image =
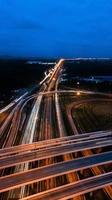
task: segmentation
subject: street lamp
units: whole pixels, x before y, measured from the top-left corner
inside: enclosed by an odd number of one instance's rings
[[[81,94],[78,90],[77,95],[78,96],[82,95]]]

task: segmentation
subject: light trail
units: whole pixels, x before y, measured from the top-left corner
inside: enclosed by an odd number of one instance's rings
[[[45,148],[46,146],[46,148],[51,146],[51,147],[55,145],[56,146],[60,145],[74,142],[75,143],[81,141],[81,142],[83,141],[92,140],[96,138],[101,138],[105,137],[112,136],[112,132],[110,131],[101,131],[97,132],[93,132],[85,134],[77,135],[77,136],[75,135],[64,137],[57,138],[43,141],[36,142],[29,144],[24,144],[20,145],[7,148],[0,149],[0,157],[4,157],[13,155],[13,154],[17,154],[23,152],[39,149]]]
[[[6,157],[0,158],[0,169],[3,169],[8,167],[15,166],[22,163],[28,162],[32,162],[37,160],[41,160],[49,158],[52,158],[57,156],[64,155],[72,153],[75,153],[80,151],[84,151],[86,150],[98,148],[112,146],[111,140],[112,138],[108,137],[110,138],[96,139],[90,141],[78,142],[76,144],[72,143],[64,145],[63,144],[60,146],[54,146],[42,149],[41,151],[41,149],[29,152],[29,149],[28,152],[15,155],[8,157]]]
[[[45,187],[47,191],[42,192],[33,196],[29,196],[28,198],[34,198],[38,197],[43,199],[45,198],[52,199],[67,199],[65,198],[85,199],[85,196],[80,196],[88,191],[92,191],[100,187],[104,189],[110,188],[110,184],[111,172],[106,176],[104,171],[101,170],[102,175],[93,177],[89,179],[85,179],[84,182],[80,180],[76,183],[74,182],[80,178],[77,175],[77,171],[89,168],[93,170],[93,166],[96,169],[101,169],[100,165],[112,163],[112,152],[96,154],[97,155],[89,155],[89,149],[101,148],[104,147],[111,147],[112,131],[103,131],[79,135],[77,129],[73,129],[71,123],[72,119],[70,118],[71,114],[71,109],[67,113],[70,124],[73,131],[74,135],[67,137],[67,134],[60,105],[59,95],[70,94],[77,95],[77,91],[81,95],[85,94],[92,95],[99,95],[103,98],[90,99],[89,102],[95,100],[100,101],[111,101],[112,94],[81,90],[58,90],[58,84],[61,73],[61,69],[65,60],[61,59],[49,72],[48,75],[45,71],[45,77],[40,83],[41,87],[39,93],[26,97],[28,93],[25,94],[18,98],[0,111],[0,114],[8,110],[12,107],[14,109],[9,114],[1,129],[0,134],[6,133],[7,126],[10,125],[8,135],[7,133],[7,138],[9,137],[7,145],[13,145],[14,137],[16,138],[23,120],[20,120],[25,106],[29,100],[34,98],[35,100],[27,123],[25,123],[22,138],[21,145],[4,149],[0,149],[0,169],[8,170],[9,167],[16,166],[13,174],[6,176],[6,174],[0,178],[0,184],[1,192],[5,191],[9,191],[7,198],[11,198],[15,197],[19,198],[24,198],[25,195],[30,194],[29,190],[30,188],[29,184],[37,183],[40,181],[46,180],[46,186]],[[69,184],[49,190],[51,188],[57,185],[56,176],[61,176],[65,174],[69,182]],[[52,118],[53,117],[52,110],[54,108],[52,105],[52,99],[54,99],[56,115],[56,127],[58,123],[58,128],[53,129]],[[39,135],[39,139],[45,139],[45,141],[33,142],[35,138],[37,124],[38,126],[41,118],[41,123]],[[80,151],[84,153],[86,149],[85,157],[74,159],[72,154]],[[75,184],[81,184],[83,182],[86,189],[80,187],[76,189],[77,195],[74,191],[72,185],[79,187]],[[62,156],[64,161],[59,163],[53,163],[59,160],[55,160],[56,156]],[[29,169],[29,163],[33,161],[35,162],[35,169]],[[42,161],[43,159],[47,159],[42,163],[46,166],[36,165],[36,161]],[[44,108],[44,114],[40,115],[42,104]],[[87,100],[78,101],[78,104],[88,102]],[[55,133],[60,138],[53,139]],[[17,194],[11,189],[17,188]],[[42,183],[40,192],[44,187],[44,183]],[[42,103],[43,97],[48,100]],[[97,181],[97,187],[93,184]],[[67,182],[63,178],[64,184]],[[67,188],[68,194],[67,194],[65,189]],[[55,96],[55,99],[51,98]],[[76,101],[74,105],[77,105]],[[99,172],[94,175],[98,175]],[[107,176],[109,181],[107,182]],[[108,188],[104,187],[108,185]],[[44,125],[45,127],[45,133],[44,130]],[[50,181],[47,179],[51,178]],[[55,183],[52,182],[53,179]],[[31,168],[33,165],[30,165]]]
[[[44,180],[48,179],[65,174],[66,174],[89,168],[95,166],[96,166],[112,163],[112,152],[107,152],[105,153],[101,153],[96,155],[92,155],[87,157],[79,158],[74,160],[66,161],[48,166],[43,167],[36,169],[29,170],[2,177],[0,177],[0,192],[3,192],[11,190],[17,188],[21,186],[24,186],[29,184],[38,182]]]
[[[44,191],[44,192],[33,195],[27,197],[22,199],[23,200],[38,200],[36,199],[43,200],[47,200],[45,199],[54,200],[65,200],[77,197],[78,196],[83,195],[87,193],[92,192],[96,190],[101,189],[110,185],[112,185],[112,172],[104,174],[101,175],[88,178],[84,179],[85,180],[77,181],[75,184],[74,182],[69,184],[65,185],[55,188],[51,189],[52,190]]]

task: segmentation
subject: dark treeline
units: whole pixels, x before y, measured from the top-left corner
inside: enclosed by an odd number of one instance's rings
[[[44,75],[44,71],[50,67],[51,66],[46,65],[34,64],[28,64],[26,60],[0,60],[0,90],[18,89],[20,88],[27,87],[33,84],[37,83],[41,80]]]
[[[78,61],[72,62],[74,61],[69,62],[65,62],[65,65],[67,74],[69,74],[69,77],[78,76],[91,76],[98,75],[103,76],[107,75],[112,76],[112,60],[98,60],[94,61],[96,60],[91,61],[85,60],[80,60],[82,61]]]

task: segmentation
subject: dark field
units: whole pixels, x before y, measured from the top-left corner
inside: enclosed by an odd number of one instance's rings
[[[82,60],[78,61],[67,61],[64,66],[66,70],[65,71],[65,75],[63,78],[65,79],[63,83],[62,81],[62,87],[64,84],[64,86],[87,90],[96,91],[107,92],[111,93],[112,91],[112,60]],[[96,79],[95,77],[100,77],[99,80],[101,81],[97,81],[98,78]],[[80,86],[79,84],[77,88],[77,82],[80,82]],[[93,81],[90,80],[94,77],[95,80]],[[105,77],[107,78],[104,78]]]
[[[5,89],[18,89],[23,87],[27,87],[31,85],[32,84],[38,83],[42,78],[44,74],[43,74],[46,69],[50,69],[48,68],[53,66],[49,65],[35,64],[28,64],[26,60],[1,60],[0,63],[0,90]]]
[[[109,60],[84,60],[74,61],[76,62],[72,61],[66,61],[64,67],[65,65],[66,71],[66,73],[69,74],[69,77],[80,76],[86,77],[91,76],[111,76],[112,74],[112,61],[111,59]]]
[[[112,119],[112,102],[92,102],[94,103],[89,103],[81,105],[75,109],[74,108],[73,114],[74,120],[75,120],[77,125],[82,132],[90,132],[95,131],[108,130],[112,129],[112,123],[111,125]]]
[[[41,81],[44,76],[44,71],[45,71],[52,67],[52,65],[34,64],[29,64],[28,65],[27,60],[0,60],[0,101],[4,101],[0,104],[11,102],[10,101],[13,95],[17,95],[13,92],[16,90],[27,88],[29,88],[33,86],[35,86]],[[55,61],[48,60],[48,62],[53,62]]]

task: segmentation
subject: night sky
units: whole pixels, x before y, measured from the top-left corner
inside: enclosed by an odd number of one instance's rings
[[[112,0],[0,0],[0,56],[23,57],[112,57]]]

